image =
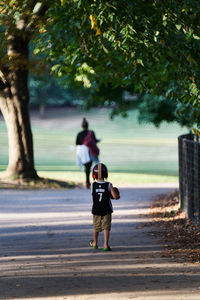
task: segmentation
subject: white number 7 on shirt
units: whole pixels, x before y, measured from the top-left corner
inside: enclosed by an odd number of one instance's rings
[[[102,198],[102,193],[98,193],[99,197],[99,202],[101,202]]]

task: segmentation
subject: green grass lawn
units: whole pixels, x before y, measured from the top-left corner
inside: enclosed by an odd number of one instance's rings
[[[103,138],[99,145],[100,149],[100,158],[108,167],[111,181],[116,180],[116,184],[152,183],[159,182],[177,182],[178,164],[177,138],[179,135],[187,132],[186,128],[182,128],[176,124],[164,124],[158,129],[152,125],[148,124],[139,125],[137,121],[137,111],[131,111],[126,119],[120,117],[110,120],[108,111],[104,109],[92,110],[86,113],[79,110],[64,108],[65,109],[47,111],[46,118],[42,119],[33,114],[31,120],[34,140],[35,162],[36,168],[41,176],[59,179],[70,180],[80,182],[84,181],[84,175],[76,165],[76,153],[74,144],[77,132],[81,130],[80,126],[82,117],[88,118],[91,129],[95,131],[97,138]],[[5,125],[2,119],[0,119],[0,171],[4,171],[8,162],[8,157],[7,134]],[[1,177],[4,172],[0,172]]]

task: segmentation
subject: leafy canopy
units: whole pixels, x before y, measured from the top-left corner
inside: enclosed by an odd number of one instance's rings
[[[25,22],[24,30],[32,27],[31,36],[35,45],[34,54],[43,53],[51,67],[52,72],[57,76],[61,77],[69,84],[83,84],[86,89],[90,89],[90,93],[93,97],[89,99],[90,103],[100,91],[105,90],[105,95],[100,97],[98,101],[93,100],[92,104],[103,103],[109,100],[106,91],[115,91],[120,87],[142,94],[148,94],[160,96],[176,105],[178,113],[184,116],[188,111],[192,118],[191,123],[200,122],[199,103],[200,71],[199,65],[200,59],[200,0],[164,0],[137,0],[133,1],[127,0],[114,1],[96,0],[73,0],[31,1],[13,0],[9,2],[1,0],[1,35],[3,35],[5,23],[12,30],[14,25]],[[130,105],[119,97],[114,100],[118,103],[119,111],[125,111]],[[38,13],[45,9],[45,14]],[[4,37],[2,45],[7,42]],[[4,49],[1,45],[1,55]]]

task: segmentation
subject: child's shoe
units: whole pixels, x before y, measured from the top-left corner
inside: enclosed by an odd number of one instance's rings
[[[96,246],[93,246],[93,242],[95,241],[91,240],[90,239],[89,245],[94,249],[98,249],[98,248],[97,244]]]
[[[111,250],[110,246],[107,247],[102,250],[107,251],[111,251]]]

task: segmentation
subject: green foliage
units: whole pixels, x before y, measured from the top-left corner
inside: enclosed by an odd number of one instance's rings
[[[176,106],[176,113],[180,115],[180,119],[185,114],[189,114],[191,123],[199,123],[200,53],[200,0],[185,0],[181,1],[161,0],[137,1],[123,0],[118,1],[92,0],[62,0],[42,1],[36,5],[35,1],[27,1],[14,0],[10,1],[2,1],[3,5],[0,16],[2,44],[1,53],[5,50],[6,38],[4,34],[4,25],[9,23],[9,30],[12,31],[14,24],[19,26],[23,21],[27,23],[24,30],[31,27],[31,36],[35,46],[34,55],[43,54],[46,61],[50,64],[52,73],[61,78],[69,86],[83,86],[83,94],[89,95],[87,106],[116,102],[115,112],[125,114],[126,109],[130,109],[130,103],[122,101],[120,92],[113,100],[111,93],[120,89],[126,89],[131,87],[131,91],[140,94],[149,94],[163,97],[168,102],[160,101],[156,107],[164,105],[165,109]],[[0,63],[7,61],[5,54]],[[164,120],[172,118],[164,116]]]
[[[156,96],[146,95],[141,97],[140,98],[136,107],[139,113],[138,117],[139,123],[146,122],[153,123],[158,128],[163,121],[170,122],[176,121],[182,126],[186,126],[189,128],[191,128],[195,121],[198,125],[200,122],[200,110],[196,109],[190,105],[186,103],[180,103],[179,101],[171,100],[166,99],[161,96]]]
[[[69,89],[65,89],[58,79],[57,80],[53,78],[53,77],[46,74],[36,75],[32,74],[32,77],[31,75],[29,80],[30,98],[30,104],[35,105],[43,105],[45,106],[50,105],[71,104],[76,101],[76,95],[74,91]]]
[[[142,94],[146,93],[164,97],[168,102],[165,106],[183,105],[183,109],[178,110],[182,113],[186,108],[190,111],[199,111],[199,94],[200,78],[199,74],[200,48],[200,26],[199,22],[200,12],[200,3],[196,0],[172,1],[133,1],[89,1],[63,1],[62,5],[53,7],[48,11],[50,21],[46,25],[46,32],[37,39],[37,52],[43,52],[48,53],[48,59],[52,64],[56,59],[56,65],[52,67],[52,71],[58,76],[65,77],[67,82],[71,84],[82,82],[84,86],[93,90],[90,94],[89,105],[100,103],[114,102],[119,105],[115,112],[123,112],[130,107],[129,103],[122,103],[120,94],[113,100],[108,89],[115,90],[120,87],[125,88],[132,86],[132,91]],[[196,113],[192,113],[192,123],[197,122]],[[99,28],[100,33],[96,34]],[[87,64],[87,68],[82,67]],[[98,93],[101,97],[97,98]],[[104,95],[101,94],[104,89]]]
[[[138,106],[139,114],[138,118],[139,122],[148,122],[152,123],[157,127],[159,126],[162,121],[171,122],[176,121],[176,117],[175,113],[176,107],[176,103],[174,102],[170,102],[166,100],[162,97],[145,95],[145,96],[140,98],[140,103]]]

